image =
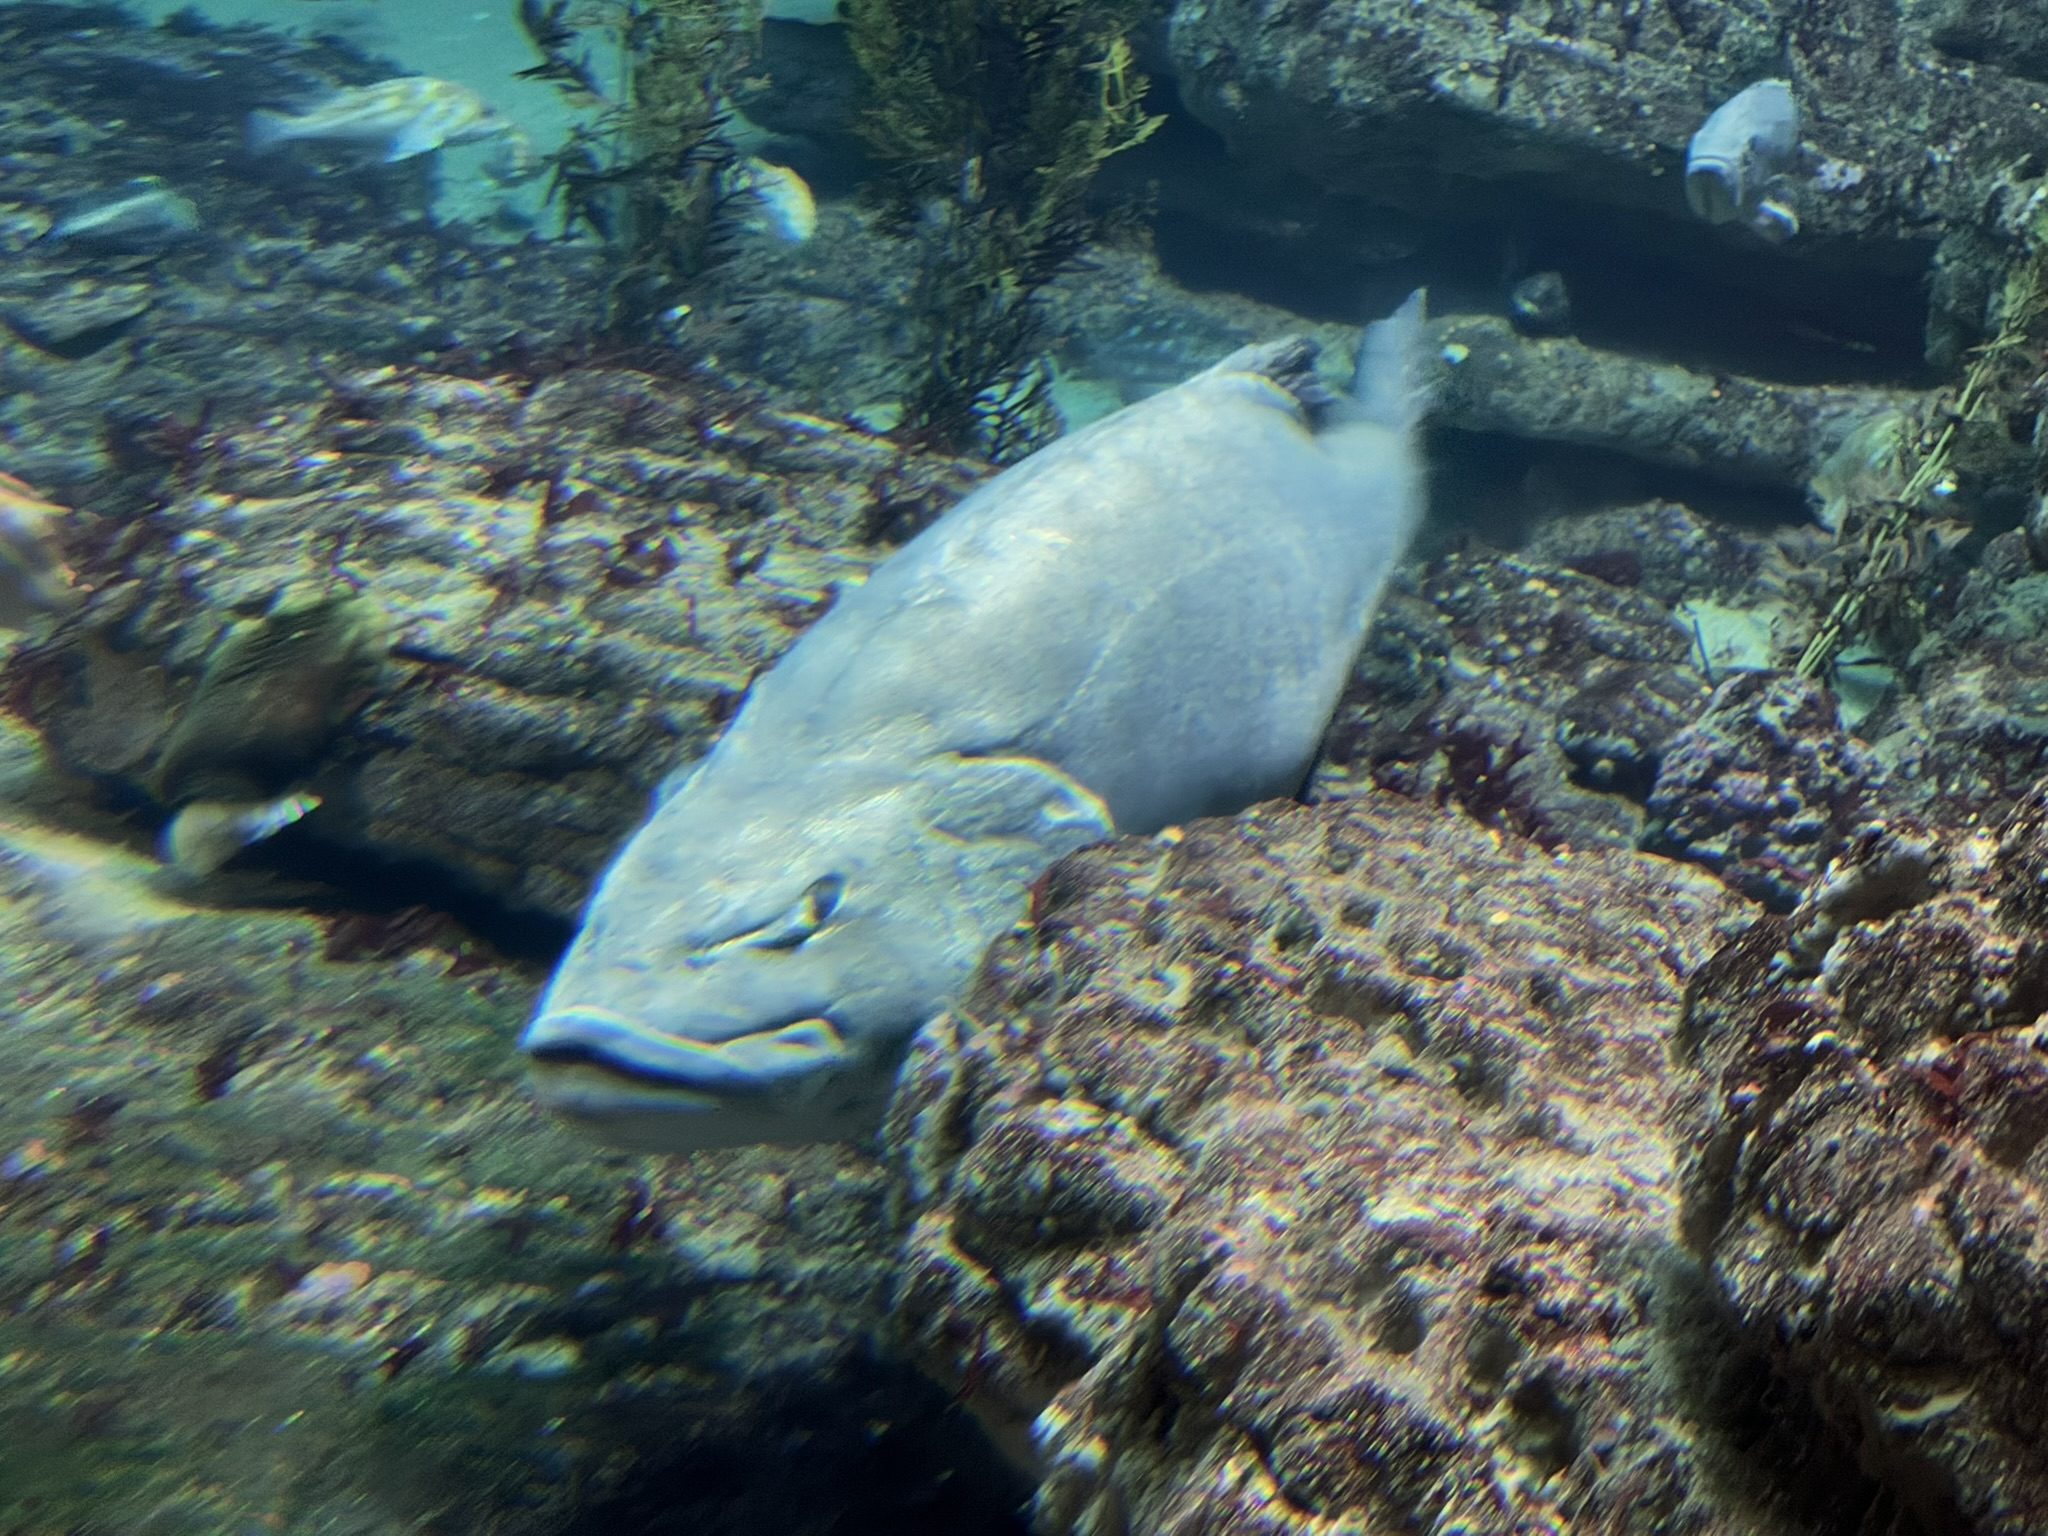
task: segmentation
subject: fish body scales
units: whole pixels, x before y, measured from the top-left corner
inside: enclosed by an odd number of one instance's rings
[[[1024,914],[1030,883],[1058,856],[1119,833],[1145,833],[1297,791],[1348,675],[1373,608],[1425,500],[1416,440],[1419,295],[1366,343],[1355,396],[1329,391],[1307,368],[1314,349],[1293,341],[1246,349],[1184,384],[1069,435],[988,482],[847,593],[756,686],[721,742],[668,791],[608,870],[523,1042],[545,1100],[616,1142],[662,1149],[871,1135],[911,1033],[960,991],[989,940]]]

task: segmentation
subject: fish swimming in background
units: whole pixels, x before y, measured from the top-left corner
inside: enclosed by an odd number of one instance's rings
[[[1688,149],[1684,192],[1693,213],[1713,224],[1743,223],[1771,243],[1782,243],[1798,233],[1798,218],[1786,195],[1788,177],[1801,161],[1799,109],[1787,81],[1769,78],[1751,85],[1718,107],[1692,137]]]
[[[146,176],[132,180],[122,194],[83,205],[56,222],[43,238],[47,240],[84,247],[124,251],[158,250],[199,233],[203,225],[196,205],[156,176]]]
[[[771,231],[789,243],[803,243],[815,233],[818,210],[811,189],[801,176],[788,167],[750,156],[736,161],[727,173],[728,189],[751,199],[758,209],[758,215],[748,220],[750,227]]]
[[[624,1145],[662,1150],[871,1136],[913,1033],[958,995],[990,940],[1026,915],[1029,885],[1063,854],[1119,834],[1144,834],[1299,791],[1386,582],[1421,517],[1426,497],[1417,434],[1424,407],[1421,294],[1367,331],[1350,393],[1331,390],[1314,371],[1315,345],[1296,338],[1245,348],[1197,376],[1057,441],[981,486],[844,595],[758,683],[711,753],[674,779],[606,872],[522,1042],[540,1098],[567,1118]]]
[[[297,115],[258,109],[248,119],[247,146],[252,153],[265,154],[291,142],[305,141],[358,147],[376,154],[386,163],[395,163],[448,146],[519,134],[514,124],[466,86],[429,76],[404,76],[365,86],[344,88]]]
[[[81,600],[58,548],[57,527],[70,509],[43,500],[30,486],[11,476],[0,474],[0,627],[23,629],[39,616],[68,614]]]
[[[1807,484],[1816,503],[1814,519],[1831,532],[1839,534],[1852,507],[1870,511],[1898,496],[1909,480],[1906,454],[1911,442],[1910,427],[1903,412],[1888,408],[1859,423],[1822,462]]]

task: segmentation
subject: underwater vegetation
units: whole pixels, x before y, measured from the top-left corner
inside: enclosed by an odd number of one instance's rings
[[[707,300],[728,249],[739,159],[728,133],[727,83],[743,62],[759,16],[745,0],[632,0],[571,10],[568,0],[519,0],[520,27],[544,60],[524,75],[553,82],[576,104],[601,108],[592,122],[578,125],[548,163],[549,198],[559,209],[564,235],[584,227],[602,241],[610,257],[602,307],[604,332],[615,337],[641,337],[656,327],[672,333]],[[609,79],[591,57],[588,40],[595,33],[616,53]]]
[[[1105,231],[1105,220],[1089,207],[1089,189],[1104,162],[1146,140],[1165,119],[1143,111],[1147,80],[1134,69],[1128,34],[1146,8],[1124,0],[849,0],[852,51],[872,87],[873,103],[858,126],[871,149],[890,168],[879,189],[892,223],[917,237],[920,261],[907,309],[923,370],[906,388],[899,430],[947,448],[978,447],[1001,463],[1020,457],[1054,434],[1039,293]]]
[[[1837,533],[1844,556],[1843,573],[1831,606],[1794,666],[1807,679],[1840,679],[1840,672],[1864,662],[1842,659],[1851,642],[1859,641],[1873,653],[1869,660],[1903,663],[1930,631],[1934,618],[1928,592],[1948,558],[1971,532],[1969,518],[1944,510],[1986,435],[2006,435],[2009,422],[2032,421],[2040,407],[2048,368],[2048,212],[2043,209],[2043,188],[2035,187],[2018,216],[2018,248],[1998,295],[1996,333],[1973,350],[1964,376],[1917,427],[1896,410],[1874,416],[1849,435],[1814,478],[1822,522]]]

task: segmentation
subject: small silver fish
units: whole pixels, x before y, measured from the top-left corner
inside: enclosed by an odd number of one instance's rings
[[[196,205],[156,176],[136,177],[120,195],[80,207],[57,222],[44,238],[73,245],[112,250],[154,250],[198,234],[203,225]]]
[[[1790,173],[1800,164],[1800,113],[1787,81],[1769,78],[1752,84],[1717,108],[1693,136],[1688,147],[1685,189],[1693,213],[1713,224],[1743,223],[1771,243],[1782,243],[1798,233],[1798,217],[1787,196]]]
[[[183,807],[162,833],[159,850],[165,864],[185,876],[203,876],[218,869],[243,848],[267,838],[300,820],[323,803],[318,795],[296,791],[268,801],[252,802],[198,801]]]
[[[343,89],[298,115],[262,110],[251,113],[246,131],[249,152],[263,155],[289,142],[306,141],[356,146],[378,153],[385,163],[395,163],[447,146],[518,133],[514,125],[468,87],[434,77],[405,75],[370,85]]]

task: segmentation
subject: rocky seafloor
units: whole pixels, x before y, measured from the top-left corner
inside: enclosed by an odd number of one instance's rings
[[[389,72],[345,47],[41,3],[0,8],[12,89],[0,102],[0,467],[56,502],[77,604],[21,633],[0,672],[0,1070],[0,1528],[21,1533],[807,1531],[2028,1536],[2048,1527],[2044,1045],[2048,566],[2029,393],[1959,425],[1950,507],[1899,605],[1915,629],[1855,710],[1848,677],[1792,671],[1854,565],[1800,500],[1857,421],[1884,407],[1940,422],[1961,350],[1994,329],[2048,96],[2024,7],[1351,5],[1298,14],[1183,0],[1146,44],[1181,107],[1150,155],[1155,244],[1100,252],[1047,295],[1061,367],[1112,400],[1145,394],[1251,338],[1305,328],[1342,360],[1353,328],[1201,286],[1260,268],[1352,296],[1440,273],[1434,522],[1384,604],[1303,803],[1076,854],[911,1059],[879,1146],[631,1158],[575,1140],[526,1099],[510,1045],[591,880],[662,778],[711,742],[749,684],[853,580],[989,470],[848,424],[896,382],[873,318],[902,297],[903,248],[851,204],[828,201],[817,241],[751,249],[753,298],[708,357],[591,344],[591,248],[436,223],[428,169],[249,161],[240,118],[277,95]],[[1835,178],[1784,249],[1688,224],[1674,184],[1690,127],[1769,58],[1805,92]],[[117,258],[43,240],[62,208],[140,176],[175,177],[206,221],[202,239]],[[313,812],[215,874],[166,869],[155,848],[182,809],[293,791]],[[1509,234],[1571,282],[1576,334],[1524,335],[1475,276]],[[831,37],[770,23],[768,60],[830,73]]]

